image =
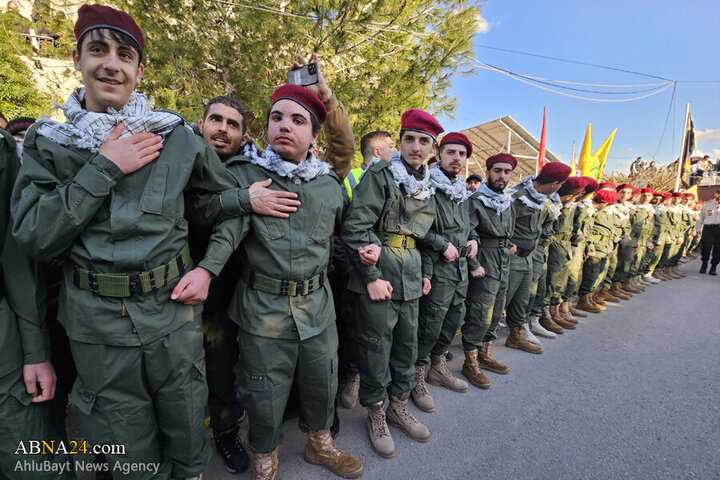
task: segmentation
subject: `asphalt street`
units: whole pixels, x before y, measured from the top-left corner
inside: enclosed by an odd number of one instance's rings
[[[400,430],[390,427],[396,446],[396,458],[382,459],[371,450],[365,425],[366,412],[362,407],[340,411],[341,431],[335,443],[357,456],[364,464],[364,479],[454,479],[478,477],[492,479],[621,479],[720,478],[720,278],[698,274],[698,260],[680,267],[689,275],[682,279],[664,282],[620,304],[610,304],[606,312],[585,317],[576,331],[568,331],[555,340],[543,340],[544,354],[534,355],[504,347],[505,330],[492,349],[494,357],[510,366],[511,372],[506,376],[487,373],[492,383],[490,390],[479,390],[471,385],[469,393],[461,394],[430,386],[436,405],[435,413],[424,413],[411,406],[413,413],[433,432],[429,444],[412,442]],[[279,470],[281,479],[309,479],[338,478],[324,468],[307,464],[303,459],[305,436],[298,430],[296,420],[284,424],[285,438],[279,452]],[[229,475],[216,453],[204,476],[205,480],[250,479],[251,473]],[[449,363],[450,369],[461,377],[462,347],[457,337],[451,349],[456,358]]]

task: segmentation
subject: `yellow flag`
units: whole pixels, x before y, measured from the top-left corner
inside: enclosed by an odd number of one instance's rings
[[[593,165],[592,172],[591,176],[599,181],[601,178],[604,168],[608,154],[616,133],[617,127],[596,151],[592,157],[594,160]]]
[[[696,199],[698,198],[698,189],[697,185],[695,185],[689,188],[690,189],[685,190],[685,193],[690,193],[694,195],[695,195]]]
[[[584,177],[589,175],[592,167],[591,150],[591,124],[589,124],[586,133],[585,137],[580,153],[578,161],[577,168],[581,173]]]
[[[570,168],[571,166],[571,171],[570,176],[576,176],[575,164],[575,160],[574,156],[571,160],[571,163]]]

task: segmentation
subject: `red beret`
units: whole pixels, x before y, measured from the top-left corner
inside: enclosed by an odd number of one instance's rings
[[[27,117],[18,117],[8,122],[6,126],[5,125],[5,130],[12,135],[28,129],[36,120],[35,118]]]
[[[284,99],[293,101],[297,103],[313,115],[320,124],[324,123],[327,117],[327,111],[325,106],[316,94],[306,88],[299,85],[289,84],[278,87],[273,93],[271,100],[272,104]]]
[[[670,199],[673,196],[672,193],[663,193],[661,194],[664,200]]]
[[[486,158],[486,168],[489,169],[496,163],[507,163],[511,164],[513,169],[515,169],[517,165],[517,161],[515,157],[508,153],[499,153]]]
[[[403,113],[401,117],[401,130],[409,130],[430,135],[435,141],[440,133],[444,132],[443,128],[432,115],[424,111],[416,109],[412,109]]]
[[[695,199],[695,195],[691,193],[684,193],[684,197],[689,197],[693,199]]]
[[[682,197],[685,195],[681,192],[672,192],[671,195],[673,197]]]
[[[467,157],[470,157],[472,154],[473,146],[467,136],[461,133],[456,132],[452,132],[445,135],[440,142],[440,146],[447,144],[457,144],[464,145],[467,150]]]
[[[611,188],[609,189],[615,190],[616,187],[614,183],[608,182],[601,182],[603,183],[599,183],[599,189],[606,189]]]
[[[632,184],[626,183],[624,184],[619,185],[615,188],[617,192],[618,192],[623,189],[627,189],[634,190],[635,188]]]
[[[655,194],[654,190],[650,188],[643,188],[639,191],[644,194],[648,193]]]
[[[102,28],[113,29],[126,34],[133,38],[141,52],[144,48],[144,38],[141,30],[132,17],[125,12],[115,9],[111,7],[97,4],[89,5],[85,4],[78,10],[78,17],[74,29],[74,34],[77,41],[80,41],[81,37],[90,30]]]
[[[618,192],[607,190],[600,190],[595,193],[594,198],[595,201],[611,204],[613,204],[617,202],[619,198]]]
[[[585,192],[588,193],[595,192],[599,187],[599,183],[594,178],[586,176],[581,177],[586,180]]]
[[[556,182],[554,181],[562,182],[566,181],[572,171],[570,167],[560,162],[548,162],[543,166],[538,175],[538,177],[542,178],[551,182]]]
[[[572,193],[583,192],[587,183],[587,181],[582,177],[569,177],[563,184],[558,191],[558,194],[561,196],[567,195]]]

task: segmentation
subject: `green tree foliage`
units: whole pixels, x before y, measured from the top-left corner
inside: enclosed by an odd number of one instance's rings
[[[344,0],[265,0],[261,2],[245,0],[205,0],[188,2],[181,0],[125,0],[122,4],[136,19],[146,35],[146,74],[139,88],[153,98],[156,105],[177,110],[192,121],[201,115],[203,101],[220,94],[228,94],[238,99],[248,111],[249,131],[257,137],[264,133],[265,113],[273,88],[286,82],[287,68],[299,52],[307,57],[314,51],[319,55],[323,72],[329,84],[346,107],[356,134],[378,129],[397,130],[401,112],[410,108],[426,109],[432,113],[453,111],[457,102],[448,92],[453,74],[471,72],[466,58],[472,54],[472,38],[477,31],[479,8],[478,1],[450,0],[435,2],[416,0],[355,2]]]
[[[47,92],[39,91],[34,81],[32,68],[43,70],[41,58],[55,58],[68,59],[74,46],[74,40],[71,33],[73,24],[67,15],[48,2],[36,1],[33,19],[26,19],[16,12],[8,11],[0,14],[0,110],[9,119],[19,116],[29,116],[36,117],[49,113],[52,96]],[[33,46],[28,35],[35,35],[42,38]]]

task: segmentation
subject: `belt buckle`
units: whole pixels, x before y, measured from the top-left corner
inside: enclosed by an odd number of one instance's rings
[[[403,236],[402,239],[401,246],[403,249],[407,249],[407,236]]]
[[[131,295],[134,294],[138,294],[142,293],[141,290],[141,283],[138,275],[129,275],[129,290]]]
[[[297,295],[297,283],[289,280],[282,280],[280,286],[280,295],[295,296]]]

